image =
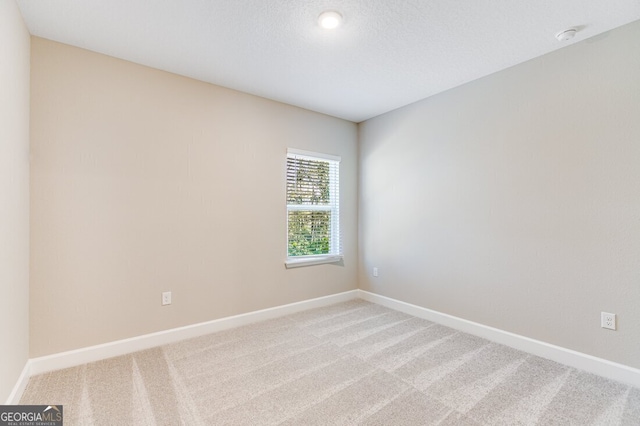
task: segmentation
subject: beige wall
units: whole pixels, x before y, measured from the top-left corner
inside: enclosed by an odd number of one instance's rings
[[[590,39],[365,122],[360,129],[360,288],[373,292],[638,368],[640,363],[640,21]],[[619,330],[615,332],[600,329],[600,311],[618,313]],[[371,268],[379,267],[379,278],[372,277]]]
[[[31,301],[31,357],[35,357],[355,289],[357,285],[357,128],[355,124],[38,38],[32,38]],[[342,156],[341,190],[345,266],[324,265],[288,270],[284,266],[286,245],[285,165],[287,146]],[[161,307],[161,291],[173,292],[173,305]]]
[[[0,405],[6,401],[28,359],[29,337],[29,79],[30,37],[14,0],[0,0],[0,278]]]

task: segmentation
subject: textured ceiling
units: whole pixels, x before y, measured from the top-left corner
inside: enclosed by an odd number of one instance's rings
[[[358,122],[612,29],[640,18],[640,1],[634,0],[242,0],[17,0],[31,34],[208,82]],[[335,31],[322,30],[317,23],[318,14],[327,9],[339,10],[344,16],[344,24]],[[577,37],[561,44],[553,35],[568,27],[578,27]]]

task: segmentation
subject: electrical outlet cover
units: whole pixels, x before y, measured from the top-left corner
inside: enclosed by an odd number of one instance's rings
[[[611,313],[601,312],[601,327],[607,329],[616,330],[616,315]]]

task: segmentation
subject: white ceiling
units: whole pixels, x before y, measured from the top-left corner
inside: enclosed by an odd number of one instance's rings
[[[31,34],[208,82],[357,122],[364,120],[612,29],[640,18],[640,1],[634,0],[163,0],[17,0]],[[327,9],[339,10],[344,16],[343,25],[335,31],[322,30],[317,23],[318,14]],[[560,43],[554,37],[556,33],[570,27],[579,28],[577,35],[572,41]]]

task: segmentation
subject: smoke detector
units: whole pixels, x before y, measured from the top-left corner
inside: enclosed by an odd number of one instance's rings
[[[558,41],[567,41],[571,39],[576,35],[577,31],[578,30],[574,28],[570,28],[560,32],[556,34],[555,38],[556,37]]]

